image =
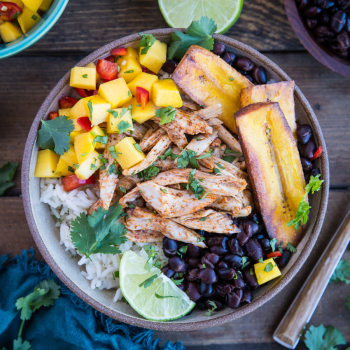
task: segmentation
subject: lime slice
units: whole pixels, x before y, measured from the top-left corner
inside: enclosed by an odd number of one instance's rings
[[[195,20],[200,20],[203,15],[213,19],[218,26],[217,33],[225,33],[237,20],[241,12],[243,4],[243,0],[175,0],[158,0],[161,12],[169,26],[175,28],[187,28]]]
[[[132,251],[128,251],[123,254],[120,266],[119,274],[120,282],[120,287],[124,297],[129,303],[134,310],[147,319],[154,321],[168,321],[180,318],[192,310],[195,305],[184,292],[179,289],[176,285],[157,268],[153,267],[150,271],[145,270],[146,260]],[[154,275],[156,279],[146,288],[141,284],[146,281]]]

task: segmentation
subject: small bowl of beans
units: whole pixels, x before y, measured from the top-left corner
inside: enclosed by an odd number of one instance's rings
[[[309,52],[314,57],[321,63],[337,73],[350,78],[350,0],[285,0],[285,7],[289,21],[295,33],[303,45]]]

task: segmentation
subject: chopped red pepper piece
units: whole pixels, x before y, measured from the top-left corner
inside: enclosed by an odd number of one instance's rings
[[[323,152],[322,146],[320,146],[315,152],[313,156],[310,160],[312,161],[320,157]]]
[[[108,81],[114,80],[114,79],[118,78],[118,66],[117,64],[104,59],[100,60],[98,60],[96,68],[97,72],[102,79]]]
[[[61,109],[70,108],[72,108],[79,100],[75,98],[67,96],[65,96],[59,100],[59,104]]]
[[[58,118],[58,112],[53,112],[53,111],[49,113],[50,119],[52,120],[56,118],[57,116]]]
[[[95,184],[95,179],[93,175],[87,179],[85,180],[80,180],[75,174],[64,177],[61,178],[63,179],[61,179],[63,187],[66,192],[68,192],[88,184]]]
[[[89,90],[77,88],[74,88],[79,95],[84,98],[87,97],[94,96],[92,95],[97,95],[98,91],[99,90]]]
[[[149,101],[149,91],[141,87],[137,87],[136,90],[136,95],[137,103],[140,103],[143,110],[144,109],[145,109],[147,104]]]
[[[142,72],[150,74],[157,75],[157,74],[151,71],[146,67],[142,67]]]
[[[19,6],[14,3],[10,2],[0,2],[0,19],[9,21],[13,21],[17,19],[18,17],[23,11]],[[6,8],[6,10],[2,10],[2,8]]]
[[[108,61],[114,63],[115,63],[115,56],[111,55],[103,59]]]
[[[113,49],[111,52],[112,55],[115,56],[125,56],[127,53],[127,48],[115,48],[117,49]]]
[[[267,258],[280,257],[282,255],[280,251],[274,251],[276,252],[272,252],[268,254],[267,253]]]
[[[92,128],[93,127],[89,118],[89,117],[85,116],[87,117],[81,117],[77,119],[77,123],[87,132],[89,132]]]

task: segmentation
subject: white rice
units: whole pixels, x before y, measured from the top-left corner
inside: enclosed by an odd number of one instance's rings
[[[123,296],[119,287],[119,279],[115,274],[119,269],[120,261],[123,253],[128,250],[132,250],[143,258],[148,259],[148,255],[142,247],[145,245],[154,245],[157,256],[163,267],[168,261],[163,252],[162,243],[139,243],[127,241],[119,246],[121,254],[94,254],[87,258],[76,250],[72,242],[70,235],[70,225],[73,220],[82,213],[86,213],[93,203],[97,201],[99,197],[99,191],[92,189],[83,187],[69,192],[65,192],[60,179],[53,179],[41,178],[40,183],[41,194],[40,201],[49,205],[52,214],[57,220],[56,227],[60,228],[60,244],[64,245],[66,251],[72,255],[82,256],[77,262],[84,270],[80,271],[84,277],[91,282],[90,287],[94,289],[98,288],[99,290],[108,289],[117,289],[113,301],[116,302],[121,300]]]

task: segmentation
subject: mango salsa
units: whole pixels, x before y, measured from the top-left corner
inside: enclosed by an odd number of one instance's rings
[[[89,133],[93,136],[94,140],[97,136],[107,136],[105,129],[101,129],[100,127],[96,125],[91,129]],[[104,149],[106,146],[107,145],[100,142],[95,142],[95,146],[94,144],[95,149]]]
[[[29,9],[34,12],[38,11],[38,10],[40,6],[43,1],[44,0],[22,0],[23,4]]]
[[[136,96],[136,89],[137,87],[141,87],[148,91],[149,91],[149,97],[151,100],[151,89],[154,82],[158,81],[158,77],[155,75],[142,72],[133,80],[128,84],[128,86],[133,96]]]
[[[60,161],[61,159],[64,160],[68,165],[69,166],[73,166],[73,165],[78,163],[78,161],[76,153],[74,148],[73,145],[70,145],[70,149],[61,156],[60,157]]]
[[[118,58],[117,60],[117,64],[120,66],[123,61],[124,60],[130,58],[128,57],[132,57],[136,59],[137,60],[139,60],[139,56],[138,52],[135,48],[131,47],[127,47],[127,54],[124,56]]]
[[[21,34],[23,34],[18,26],[18,25],[8,21],[4,21],[6,22],[0,25],[0,36],[5,43],[11,42],[17,39],[23,35]]]
[[[89,133],[84,133],[75,137],[74,147],[78,161],[79,165],[80,164],[88,157],[90,153],[94,151],[93,140],[94,140],[94,136],[93,136]]]
[[[38,152],[36,166],[34,174],[35,177],[52,178],[58,177],[55,173],[59,159],[59,155],[48,149],[45,150],[41,150]]]
[[[137,144],[135,140],[131,137],[126,137],[116,145],[115,144],[115,148],[116,152],[119,152],[118,156],[117,161],[123,169],[128,169],[141,162],[145,157],[144,153],[142,151],[140,152],[135,148],[134,144]]]
[[[107,133],[119,133],[118,125],[122,122],[128,123],[130,126],[124,131],[130,130],[134,129],[133,128],[132,116],[130,110],[126,110],[125,108],[117,108],[119,109],[115,109],[112,111],[117,113],[111,114],[110,112],[107,122]]]
[[[69,134],[70,138],[70,142],[74,143],[75,141],[76,136],[80,135],[80,134],[84,133],[84,130],[81,130],[79,131],[74,130]]]
[[[85,66],[88,68],[94,68],[96,70],[96,65],[92,62],[87,65]],[[100,77],[96,71],[96,82],[100,79]]]
[[[101,97],[96,95],[97,96],[92,96],[84,99],[82,100],[85,108],[86,114],[90,119],[92,125],[97,125],[103,122],[107,121],[108,114],[108,110],[112,109],[111,108],[111,104],[107,102]]]
[[[41,18],[41,16],[35,11],[33,11],[27,7],[24,7],[23,12],[18,17],[18,22],[20,26],[23,33],[27,33]]]
[[[120,67],[119,78],[124,78],[127,84],[128,83],[135,79],[142,71],[139,61],[136,58],[132,57],[128,57],[121,61]]]
[[[71,69],[70,82],[70,86],[72,87],[91,90],[95,90],[96,88],[96,69],[88,67],[75,67]]]
[[[58,114],[60,116],[65,116],[69,118],[70,118],[70,114],[71,108],[65,108],[63,109],[59,109]]]
[[[170,107],[178,108],[182,107],[182,100],[178,89],[176,85],[172,79],[163,79],[165,80],[160,80],[154,83],[152,87],[152,101],[156,106],[165,107],[172,106]]]
[[[154,103],[151,101],[148,102],[145,109],[142,109],[141,105],[138,103],[136,97],[132,99],[132,109],[131,114],[132,112],[132,118],[136,121],[141,124],[148,120],[156,115],[156,111]]]
[[[17,5],[22,9],[24,8],[24,4],[23,4],[22,0],[8,0],[8,2],[11,2],[16,4]]]
[[[80,180],[87,179],[94,174],[95,171],[101,166],[101,162],[98,157],[99,157],[99,153],[95,151],[93,151],[88,155],[82,163],[80,163],[79,167],[75,172],[75,173]]]
[[[73,174],[73,172],[67,169],[70,167],[68,163],[62,159],[62,155],[59,159],[55,173],[56,177],[59,177],[71,175]]]
[[[48,10],[52,2],[52,0],[43,0],[40,6],[39,5],[39,10],[41,11],[45,11],[44,12]]]
[[[70,110],[70,116],[72,119],[76,119],[82,117],[88,116],[85,109],[84,102],[85,100],[89,100],[91,98],[89,97],[85,97],[87,98],[80,99]]]
[[[104,99],[111,104],[112,109],[119,107],[132,100],[132,96],[128,86],[123,78],[119,78],[100,85],[99,90],[99,95]]]
[[[166,61],[167,45],[164,43],[162,43],[158,40],[156,40],[154,44],[149,48],[146,54],[141,53],[143,48],[141,46],[140,51],[139,58],[141,65],[142,65],[146,67],[153,72],[157,74],[163,65]]]
[[[281,275],[281,273],[275,262],[273,258],[269,258],[271,259],[264,260],[264,262],[262,263],[258,263],[254,265],[255,272],[259,285],[263,284]],[[266,266],[270,263],[271,263],[273,267],[269,272],[265,271]]]

